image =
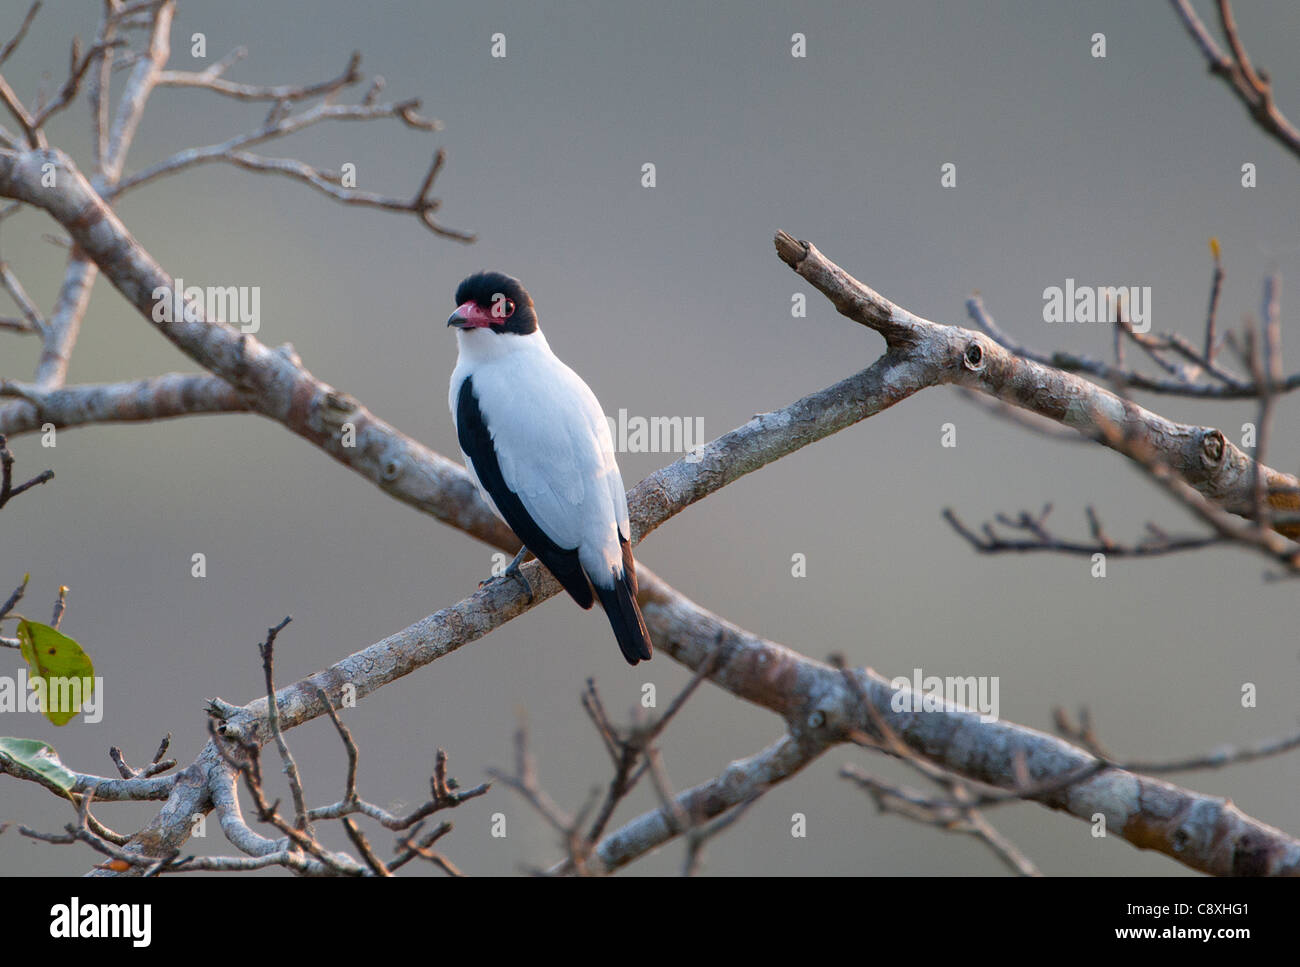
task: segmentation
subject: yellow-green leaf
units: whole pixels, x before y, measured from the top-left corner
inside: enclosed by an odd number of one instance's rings
[[[62,764],[55,750],[47,744],[38,740],[7,737],[0,737],[0,757],[40,775],[64,791],[70,791],[77,777]]]
[[[90,658],[76,641],[51,627],[37,622],[21,620],[17,629],[22,655],[29,665],[33,682],[40,691],[42,713],[55,725],[65,725],[80,709],[82,702],[94,693],[94,669]]]

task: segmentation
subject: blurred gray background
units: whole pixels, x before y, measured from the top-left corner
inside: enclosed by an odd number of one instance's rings
[[[299,184],[208,165],[127,196],[118,209],[132,232],[169,271],[192,284],[261,285],[263,342],[293,342],[310,370],[445,455],[458,455],[445,394],[457,347],[444,327],[457,281],[484,266],[518,275],[532,292],[552,348],[586,378],[610,414],[702,416],[708,438],[869,365],[884,343],[838,314],[773,255],[775,229],[805,238],[883,295],[928,318],[965,325],[964,300],[977,289],[1001,325],[1037,348],[1108,352],[1106,327],[1044,325],[1042,289],[1065,281],[1152,286],[1155,328],[1201,336],[1215,235],[1224,248],[1223,324],[1258,314],[1264,273],[1283,272],[1284,340],[1297,346],[1293,293],[1300,280],[1300,165],[1255,128],[1164,3],[802,3],[779,10],[743,4],[182,2],[171,66],[197,70],[241,44],[250,54],[228,77],[256,83],[309,82],[337,75],[355,48],[395,98],[417,96],[446,129],[428,136],[386,122],[321,127],[265,152],[358,169],[362,188],[410,194],[438,145],[450,153],[438,186],[444,223],[480,233],[472,247],[434,237],[413,220],[339,205]],[[1299,675],[1294,584],[1264,582],[1265,561],[1235,549],[1111,565],[1095,580],[1084,557],[978,557],[939,517],[950,505],[970,523],[1052,501],[1059,530],[1086,538],[1083,506],[1094,503],[1116,539],[1133,539],[1148,519],[1178,533],[1197,528],[1120,457],[1093,446],[1056,443],[990,417],[938,388],[726,488],[666,524],[637,556],[691,598],[740,625],[820,659],[834,650],[887,674],[1000,675],[1003,718],[1050,731],[1052,706],[1090,706],[1102,736],[1124,757],[1173,758],[1294,730]],[[205,697],[244,702],[261,693],[256,644],[285,613],[295,616],[276,649],[281,682],[309,673],[469,594],[491,568],[491,550],[394,501],[275,424],[247,414],[67,430],[49,450],[33,435],[14,441],[20,477],[52,466],[58,478],[0,513],[0,592],[33,574],[25,613],[45,618],[59,584],[72,588],[64,629],[89,649],[106,681],[104,722],[58,729],[34,715],[4,716],[0,732],[49,740],[75,769],[111,774],[110,744],[140,764],[169,729],[182,763],[203,746]],[[362,749],[361,793],[379,804],[420,803],[437,745],[465,785],[511,763],[515,717],[526,713],[544,786],[570,810],[608,781],[607,759],[578,702],[589,675],[620,720],[652,681],[663,704],[689,677],[665,656],[631,671],[620,659],[604,618],[560,598],[370,698],[346,716]],[[707,852],[707,874],[999,874],[1003,869],[979,843],[879,814],[835,773],[848,760],[920,785],[896,764],[842,747],[770,794]],[[780,735],[778,719],[706,685],[663,739],[668,775],[679,789],[709,779]],[[1033,805],[1014,805],[989,817],[1050,874],[1177,875],[1181,866]],[[561,856],[551,830],[503,786],[456,813],[445,852],[470,873],[510,874]],[[100,281],[71,368],[69,382],[110,381],[194,368]],[[203,91],[161,90],[144,121],[127,169],[254,127],[264,112]],[[1295,755],[1174,780],[1300,834]],[[69,35],[92,36],[98,2],[48,4],[4,74],[24,96],[62,81]],[[1293,118],[1300,115],[1294,3],[1240,4],[1241,36]],[[0,252],[48,311],[64,254],[39,238],[58,227],[31,211],[4,223]],[[290,733],[312,803],[340,798],[345,757],[324,720]],[[10,832],[0,838],[0,872],[80,873],[94,860],[88,850],[35,844]],[[56,830],[73,815],[42,790],[0,780],[0,818]],[[1170,419],[1220,426],[1235,440],[1255,406],[1143,399]],[[87,111],[81,103],[51,127],[51,138],[89,169]],[[30,379],[37,341],[0,333],[0,376]],[[1295,473],[1295,404],[1281,404],[1270,463]],[[675,455],[630,453],[619,458],[629,487]],[[128,804],[98,810],[115,829],[135,830],[155,808]],[[643,874],[677,872],[684,849],[674,843],[632,869]],[[648,784],[617,814],[616,824],[656,805]],[[5,0],[0,35],[15,30],[27,3]],[[230,853],[214,822],[194,852]],[[206,33],[208,60],[190,58],[191,33]],[[1259,685],[1259,708],[1241,708],[1242,683]],[[791,318],[791,295],[808,292],[808,318]],[[1258,188],[1240,187],[1242,163],[1258,165]],[[495,31],[509,38],[504,61],[488,56]],[[793,32],[807,34],[808,58],[790,57]],[[1107,59],[1089,56],[1092,33],[1106,33]],[[490,836],[491,813],[507,814],[508,837]],[[944,162],[958,165],[957,188],[939,187]],[[790,837],[792,813],[808,815],[807,838]],[[943,423],[957,424],[958,447],[939,446]],[[207,554],[208,577],[189,576],[194,552]],[[657,165],[657,188],[640,187],[642,163]],[[791,578],[792,554],[807,554],[807,578]]]

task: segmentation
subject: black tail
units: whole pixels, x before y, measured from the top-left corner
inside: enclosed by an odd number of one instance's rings
[[[593,587],[609,619],[624,659],[631,665],[636,665],[639,661],[651,659],[653,654],[652,644],[642,616],[636,601],[637,587],[634,563],[631,556],[630,545],[622,541],[624,569],[622,577],[616,579],[612,588],[603,588],[592,581]]]

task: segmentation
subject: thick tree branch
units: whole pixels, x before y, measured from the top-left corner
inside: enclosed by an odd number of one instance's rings
[[[1238,378],[1213,362],[1212,355],[1196,350],[1183,338],[1175,334],[1158,337],[1143,337],[1142,345],[1170,372],[1177,374],[1173,379],[1155,378],[1123,365],[1122,361],[1114,365],[1086,356],[1064,352],[1043,353],[1019,342],[999,327],[977,295],[967,301],[968,315],[990,338],[1015,355],[1048,367],[1072,373],[1085,373],[1098,379],[1141,391],[1206,399],[1253,399],[1261,393],[1258,385]],[[1193,373],[1206,372],[1217,381],[1212,383],[1194,382],[1185,368],[1164,362],[1158,354],[1162,350],[1172,350],[1189,362]],[[1300,372],[1279,382],[1279,392],[1288,392],[1300,387]],[[1207,329],[1207,342],[1214,338],[1213,314]],[[1116,331],[1128,338],[1124,329],[1120,326]]]
[[[149,421],[197,414],[248,411],[249,407],[244,398],[221,378],[205,374],[173,373],[147,379],[113,384],[86,384],[48,390],[13,380],[0,380],[0,397],[16,397],[29,402],[30,408],[0,408],[0,432],[12,434],[37,431],[47,422],[60,429],[90,424]]]
[[[1157,458],[1175,478],[1224,510],[1248,519],[1254,517],[1256,473],[1263,482],[1268,506],[1275,511],[1300,511],[1300,479],[1259,464],[1234,445],[1216,428],[1190,426],[1170,421],[1084,379],[1015,354],[979,332],[930,322],[905,311],[847,274],[812,246],[782,233],[777,236],[778,254],[799,274],[824,293],[843,314],[882,333],[892,348],[903,347],[913,366],[925,369],[931,383],[952,383],[974,390],[1074,429],[1144,466]],[[1300,536],[1300,526],[1293,520],[1279,523],[1275,529],[1287,536]]]
[[[715,779],[687,790],[675,797],[672,808],[662,808],[650,811],[625,824],[600,841],[588,862],[590,872],[598,874],[611,873],[684,833],[674,814],[684,815],[698,824],[741,806],[765,790],[795,775],[820,754],[824,748],[804,748],[791,736],[785,735],[756,755],[733,762]],[[558,864],[552,872],[561,872],[565,864]]]
[[[774,414],[765,414],[706,447],[699,463],[680,461],[634,488],[630,501],[637,540],[679,510],[744,474],[882,409],[927,386],[950,382],[979,390],[1077,429],[1133,458],[1152,449],[1164,455],[1180,481],[1246,517],[1256,503],[1242,499],[1242,478],[1263,481],[1266,497],[1294,496],[1295,480],[1256,466],[1215,431],[1172,424],[1082,380],[1020,360],[979,334],[924,321],[878,296],[809,247],[783,235],[776,242],[783,259],[831,298],[841,312],[883,333],[889,350],[869,369]],[[416,444],[307,372],[291,349],[271,350],[249,335],[196,315],[154,325],[254,410],[275,419],[394,495],[498,546],[515,547],[517,542],[483,506],[460,468]],[[683,796],[707,819],[733,808],[889,712],[878,707],[866,716],[860,694],[886,709],[893,692],[866,673],[855,690],[839,671],[742,632],[690,603],[646,570],[642,582],[647,621],[662,650],[697,669],[725,648],[725,659],[709,678],[742,697],[778,712],[787,722],[788,736],[724,780],[720,789],[684,793],[663,816],[687,814]],[[158,3],[147,56],[137,59],[104,153],[105,164],[94,188],[60,151],[15,148],[0,152],[0,195],[43,208],[64,226],[76,246],[65,289],[70,316],[80,317],[96,265],[148,319],[159,297],[170,300],[172,281],[132,238],[103,199],[114,195],[125,154],[148,96],[163,74],[172,3]],[[1112,769],[1056,790],[1085,790],[1084,806],[1042,800],[1080,815],[1107,804],[1128,838],[1207,870],[1284,872],[1296,869],[1296,843],[1226,806],[1164,784],[1141,789],[1136,805],[1121,794],[1144,781]],[[284,729],[328,711],[323,695],[351,683],[358,697],[488,632],[556,591],[555,583],[531,564],[532,603],[509,583],[488,588],[275,695]],[[889,723],[901,738],[954,771],[994,784],[1016,773],[1014,762],[989,752],[1018,742],[1034,746],[1037,733],[1011,725],[986,725],[962,709]],[[129,847],[149,855],[169,855],[185,841],[193,814],[216,805],[232,836],[241,836],[229,764],[210,746],[190,768],[173,778],[167,805]],[[318,169],[286,170],[281,163],[242,152],[244,147],[340,113],[381,110],[369,95],[360,106],[319,105],[294,116],[277,107],[259,131],[162,163],[168,170],[234,153],[250,164],[333,185]],[[258,744],[268,739],[264,701],[240,709],[218,702],[224,736]],[[1198,814],[1178,827],[1142,812],[1142,796],[1167,797]],[[56,345],[34,397],[61,384],[67,351]],[[1054,769],[1056,759],[1087,755],[1053,739],[1062,748],[1036,761],[1045,777],[1074,775],[1074,768]],[[59,190],[45,190],[39,177],[46,161],[56,168]],[[424,200],[438,166],[435,160],[416,200]],[[953,743],[953,732],[969,729],[973,742]],[[165,170],[156,166],[136,176],[136,185]],[[1198,839],[1208,821],[1223,835]],[[343,446],[344,431],[355,431],[355,447]],[[731,801],[727,789],[738,784],[748,789]],[[974,747],[984,758],[967,761]]]
[[[153,8],[147,49],[134,65],[120,95],[116,117],[106,135],[107,146],[102,155],[102,162],[97,179],[97,187],[102,191],[110,190],[120,179],[128,153],[150,97],[170,56],[170,33],[175,11],[174,0],[163,0]],[[107,89],[101,89],[101,96],[107,98]],[[112,19],[120,19],[123,13],[119,12]],[[105,24],[104,30],[112,29],[111,25]]]
[[[824,290],[841,311],[885,334],[891,348],[870,369],[774,414],[765,414],[705,447],[700,462],[679,461],[635,487],[629,499],[637,539],[690,503],[768,462],[884,408],[927,385],[957,381],[1094,433],[1127,412],[1117,397],[1069,374],[1053,373],[1011,355],[978,334],[927,322],[888,302],[821,257],[815,249],[779,235],[778,251],[805,277]],[[277,352],[224,324],[203,321],[200,316],[155,324],[173,343],[244,393],[252,407],[286,425],[396,495],[500,547],[518,546],[486,512],[459,468],[426,451],[309,375],[292,352]],[[355,685],[358,697],[479,637],[530,607],[513,584],[496,584],[277,694],[285,729],[325,712],[317,688],[335,696],[344,682]],[[58,152],[0,152],[0,195],[40,200],[141,313],[151,318],[155,287],[170,293],[170,280]],[[711,678],[730,691],[784,715],[807,756],[809,731],[832,721],[827,708],[808,706],[826,695],[828,670],[776,645],[740,648]],[[684,644],[659,621],[686,602],[646,570],[642,583],[647,620],[660,647],[695,668],[709,653]],[[256,701],[245,708],[223,706],[224,729],[246,741],[264,741],[265,710]],[[67,173],[63,191],[48,200],[32,190],[33,169],[52,156]],[[1151,436],[1188,436],[1198,444],[1215,430],[1200,434],[1134,408],[1140,425],[1157,424]],[[154,838],[186,834],[166,824],[179,803],[171,802],[139,840],[139,848],[149,848]],[[1269,868],[1291,868],[1286,837],[1271,830],[1267,855]],[[536,605],[556,592],[556,584],[533,563],[529,575]],[[201,809],[208,799],[202,790],[179,782],[172,798]],[[337,426],[355,420],[358,447],[345,449],[338,444]],[[697,615],[695,630],[709,629],[709,642],[732,626]],[[1231,492],[1213,474],[1203,471],[1191,479]],[[413,489],[408,472],[436,470]],[[1165,843],[1170,855],[1196,864],[1178,847]],[[1242,477],[1249,461],[1225,441],[1225,450],[1240,458]],[[778,758],[787,770],[797,763],[785,749]],[[1157,838],[1143,833],[1140,844],[1162,846]],[[1222,864],[1222,850],[1200,861]]]
[[[714,817],[742,800],[747,789],[784,780],[835,743],[851,742],[857,733],[878,734],[880,722],[914,755],[966,779],[1002,789],[1029,786],[1027,797],[1091,823],[1098,814],[1106,816],[1107,830],[1141,848],[1158,850],[1192,868],[1219,875],[1300,875],[1300,842],[1241,813],[1230,801],[1209,797],[1108,764],[1065,741],[1010,722],[981,722],[978,713],[947,704],[942,712],[899,712],[892,709],[896,692],[890,681],[866,668],[844,673],[731,626],[677,594],[647,602],[644,615],[659,647],[689,665],[711,649],[715,624],[731,630],[724,642],[730,654],[712,680],[728,689],[743,672],[737,664],[763,668],[772,683],[747,695],[783,712],[792,732],[752,759],[734,763],[718,778],[677,796],[677,806],[696,818]],[[658,808],[632,821],[598,845],[595,855],[618,867],[673,837],[670,814]]]

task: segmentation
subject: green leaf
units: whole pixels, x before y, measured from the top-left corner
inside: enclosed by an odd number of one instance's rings
[[[0,737],[0,757],[40,775],[64,791],[70,791],[77,777],[62,764],[55,750],[47,744],[38,740],[7,737]]]
[[[21,620],[17,629],[22,655],[30,667],[32,680],[41,679],[41,711],[54,725],[63,726],[80,710],[81,702],[94,694],[94,667],[89,657],[77,642],[51,627],[37,622]]]

